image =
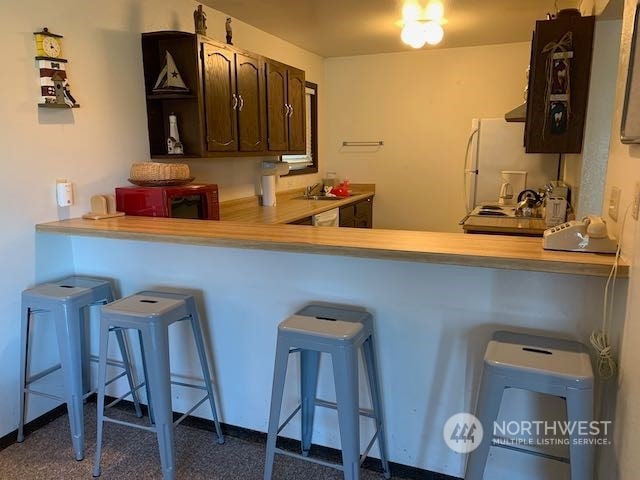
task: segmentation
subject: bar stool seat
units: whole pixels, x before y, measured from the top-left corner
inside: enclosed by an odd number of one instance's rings
[[[93,476],[99,477],[102,447],[103,422],[117,423],[155,432],[158,440],[163,479],[168,480],[175,478],[174,427],[201,405],[208,400],[210,406],[219,444],[225,443],[219,424],[208,363],[202,335],[197,305],[192,295],[167,292],[143,291],[104,306],[101,311],[100,331],[99,380],[105,379],[106,370],[106,354],[108,347],[108,334],[110,330],[121,331],[125,329],[133,329],[138,331],[145,380],[143,384],[146,389],[152,427],[144,426],[108,417],[104,413],[104,402],[105,388],[103,382],[99,383],[97,412],[98,416],[97,445]],[[189,320],[202,372],[204,386],[183,382],[171,381],[169,354],[169,325],[182,320]],[[198,389],[206,392],[205,396],[174,423],[171,398],[171,384]]]
[[[587,348],[580,342],[502,331],[495,333],[486,350],[483,370],[476,410],[476,415],[483,426],[485,433],[478,448],[470,453],[466,476],[466,480],[482,480],[489,451],[493,440],[493,423],[497,418],[504,390],[508,388],[517,388],[565,398],[567,407],[567,418],[569,422],[590,422],[594,420],[593,407],[593,372]],[[571,480],[593,480],[594,460],[594,448],[590,442],[580,442],[579,429],[570,429],[569,438]],[[509,446],[510,449],[531,453],[525,449]]]
[[[111,302],[114,298],[112,281],[96,278],[80,276],[72,276],[53,282],[41,284],[22,292],[20,415],[17,442],[24,442],[24,429],[27,393],[66,402],[68,413],[73,447],[76,460],[84,459],[84,441],[83,400],[97,391],[91,388],[88,361],[97,361],[97,357],[91,357],[86,343],[84,307]],[[48,313],[55,324],[60,363],[33,375],[29,373],[31,325],[33,313]],[[116,333],[122,361],[108,360],[110,365],[121,367],[125,371],[108,381],[108,384],[123,376],[127,376],[137,415],[142,416],[130,367],[129,356],[124,338],[121,333]],[[42,391],[36,390],[32,384],[61,369],[64,383],[64,393],[62,397]]]
[[[345,480],[356,480],[360,478],[360,465],[377,439],[385,478],[390,478],[383,422],[373,335],[373,322],[371,314],[362,308],[325,304],[310,304],[279,324],[278,331],[271,404],[268,430],[264,479],[268,480],[272,478],[275,453],[288,455],[343,470]],[[309,457],[313,430],[314,412],[316,406],[338,409],[343,465],[336,465]],[[280,426],[280,414],[289,354],[300,352],[301,403]],[[336,403],[316,399],[320,354],[324,352],[331,354],[336,393]],[[301,414],[301,455],[276,448],[277,434],[288,424],[299,410]],[[358,350],[363,350],[367,375],[372,398],[372,410],[361,409],[359,405],[358,378]],[[371,417],[375,421],[376,431],[361,457],[360,446],[359,415]]]

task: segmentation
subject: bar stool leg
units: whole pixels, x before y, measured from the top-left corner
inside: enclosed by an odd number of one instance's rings
[[[55,320],[60,359],[64,378],[65,399],[67,404],[73,447],[75,452],[76,460],[81,461],[84,457],[84,425],[82,416],[83,406],[82,359],[80,346],[80,327],[81,319],[79,310],[65,305],[51,312]]]
[[[30,308],[23,305],[21,315],[22,315],[21,324],[21,354],[20,358],[21,362],[20,381],[20,400],[19,407],[20,413],[17,440],[19,442],[24,442],[24,428],[26,409],[26,394],[25,390],[27,382],[27,377],[28,373],[27,366],[29,352],[28,348],[30,320],[31,312]]]
[[[271,480],[274,462],[276,442],[278,432],[281,407],[288,363],[289,351],[290,346],[278,336],[275,359],[274,372],[269,419],[267,440],[266,447],[266,454],[265,467],[263,480]]]
[[[344,480],[360,480],[360,472],[359,396],[358,387],[358,364],[357,349],[350,347],[340,347],[332,352],[334,380],[336,393],[341,442],[344,473]]]
[[[155,328],[151,325],[142,331],[142,337],[147,364],[155,366],[148,370],[148,376],[147,380],[154,404],[154,416],[156,432],[164,480],[175,480],[175,472],[174,432],[172,411],[168,335],[167,329],[163,327]]]
[[[468,480],[482,480],[489,451],[491,446],[493,434],[493,423],[497,418],[503,394],[506,387],[506,379],[501,376],[495,375],[488,371],[485,366],[482,376],[476,411],[476,415],[484,429],[484,434],[481,442],[478,448],[469,454],[465,479]]]
[[[192,310],[190,321],[193,333],[195,343],[202,369],[203,377],[207,392],[217,436],[217,444],[224,444],[224,439],[218,417],[213,390],[211,382],[211,377],[201,330],[198,314],[196,310]],[[195,301],[194,303],[193,308],[195,308]]]
[[[132,398],[137,418],[142,418],[142,412],[140,406],[138,393],[136,389],[136,383],[134,378],[129,360],[129,349],[127,348],[127,344],[124,337],[124,333],[121,328],[116,328],[114,333],[115,333],[118,344],[130,391],[132,392]]]
[[[107,354],[108,353],[109,327],[105,322],[100,322],[100,335],[98,375],[97,420],[97,440],[96,449],[93,472],[94,477],[100,476],[100,468],[103,436],[105,392],[106,386]]]
[[[377,374],[378,373],[375,356],[375,351],[373,337],[370,336],[363,344],[363,350],[365,361],[365,366],[368,378],[372,400],[372,404],[376,423],[378,444],[383,471],[386,479],[391,478],[390,469],[388,463],[388,457],[382,410],[380,390]]]
[[[301,439],[302,455],[308,456],[312,441],[314,418],[319,366],[320,356],[320,351],[300,350],[300,366],[301,408]]]
[[[144,381],[146,395],[148,408],[149,417],[149,421],[151,425],[155,424],[153,411],[151,394],[149,386],[148,377],[149,379],[145,351],[142,333],[139,329],[138,332],[140,351],[143,369]]]
[[[569,436],[570,444],[569,448],[570,454],[570,458],[571,480],[593,480],[594,476],[594,445],[586,443],[582,444],[578,443],[581,438],[578,434],[577,427]],[[566,398],[567,410],[567,416],[569,421],[581,421],[593,419],[593,403],[592,390],[567,388]]]

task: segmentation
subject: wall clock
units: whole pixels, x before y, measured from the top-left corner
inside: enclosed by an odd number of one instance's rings
[[[66,66],[67,60],[62,57],[62,36],[57,34],[52,33],[45,27],[41,32],[34,32],[36,44],[36,58],[38,65],[40,76],[41,96],[38,106],[46,108],[77,108],[79,106],[70,91],[67,77]]]

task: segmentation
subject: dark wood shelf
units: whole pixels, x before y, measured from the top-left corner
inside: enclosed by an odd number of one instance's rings
[[[45,103],[43,105],[42,103],[37,105],[40,108],[46,108],[65,109],[74,108],[78,108],[81,106],[78,104],[76,104],[72,107],[70,107],[66,104]]]
[[[155,94],[147,95],[147,100],[161,100],[182,99],[197,99],[197,95],[189,93],[161,93]]]
[[[196,154],[190,154],[186,153],[188,154],[174,154],[170,155],[168,154],[164,154],[160,155],[154,154],[151,155],[151,158],[157,159],[161,159],[192,158],[200,158],[203,156]]]

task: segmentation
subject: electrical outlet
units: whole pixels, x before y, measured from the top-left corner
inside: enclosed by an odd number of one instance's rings
[[[639,216],[640,204],[640,182],[636,182],[634,192],[633,202],[632,209],[632,213],[631,211],[632,217],[636,220],[638,220]]]
[[[618,221],[619,205],[621,192],[620,188],[613,186],[610,192],[608,208],[608,214],[614,221]]]

